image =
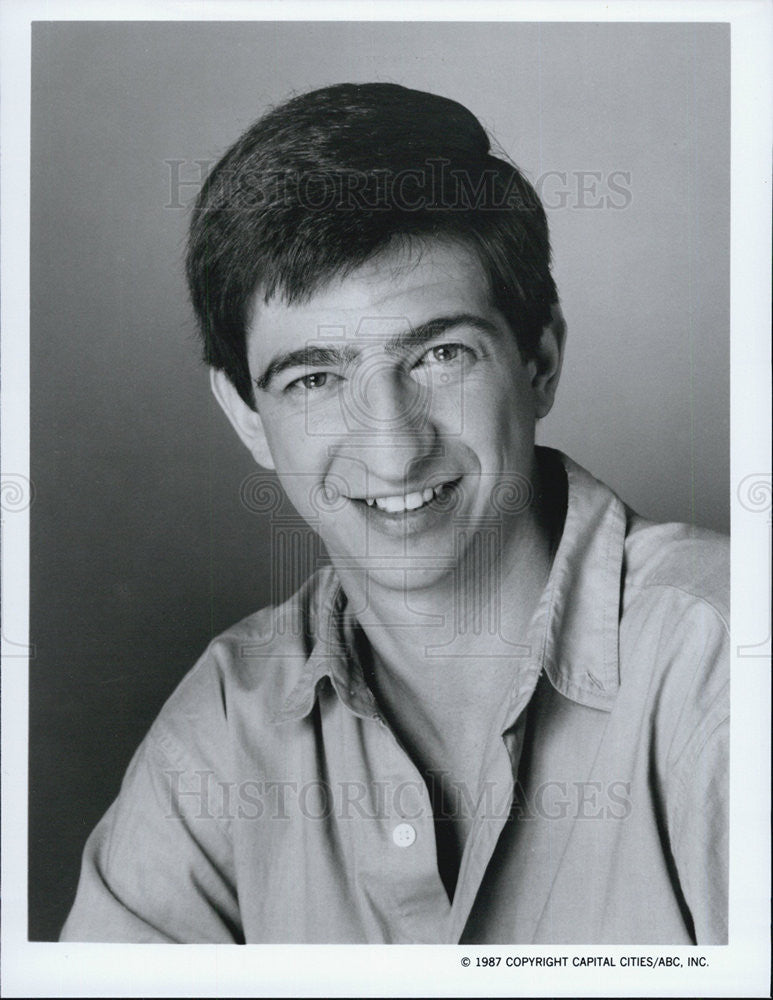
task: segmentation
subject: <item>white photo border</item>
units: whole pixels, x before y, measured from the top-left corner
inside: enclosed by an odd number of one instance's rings
[[[771,527],[770,432],[770,301],[771,59],[772,5],[764,0],[683,3],[654,0],[642,4],[549,0],[508,5],[486,2],[471,5],[452,0],[440,3],[218,2],[87,2],[58,4],[5,0],[1,8],[2,219],[0,253],[2,265],[2,615],[3,637],[2,734],[2,991],[4,996],[223,996],[767,996],[769,987],[770,807],[770,549]],[[669,21],[711,21],[731,24],[731,373],[732,677],[730,945],[713,948],[478,946],[196,946],[56,944],[27,941],[27,655],[19,636],[28,636],[29,550],[29,439],[29,248],[30,22],[46,20],[238,20]],[[709,968],[643,970],[627,974],[569,967],[534,970],[504,967],[504,956],[549,954],[708,956]],[[503,955],[499,969],[475,968],[475,955]],[[463,968],[463,957],[472,957],[473,967]]]

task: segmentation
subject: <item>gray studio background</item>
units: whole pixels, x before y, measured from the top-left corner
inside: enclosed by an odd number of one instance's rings
[[[240,486],[255,468],[209,395],[181,273],[187,213],[203,161],[211,163],[264,109],[294,92],[345,80],[389,80],[451,96],[471,108],[542,191],[549,209],[557,279],[570,334],[557,406],[540,430],[540,441],[560,447],[611,485],[641,514],[727,530],[729,521],[728,280],[729,202],[729,29],[721,25],[341,23],[50,23],[33,26],[31,339],[33,504],[31,570],[30,923],[31,939],[55,938],[73,897],[84,839],[116,793],[130,756],[163,702],[215,633],[273,599],[270,524],[240,499]],[[282,577],[283,590],[296,583],[291,572]]]

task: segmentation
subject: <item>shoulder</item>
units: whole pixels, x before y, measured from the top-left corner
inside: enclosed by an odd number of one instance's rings
[[[169,759],[187,765],[192,755],[198,760],[205,761],[222,749],[235,719],[248,712],[257,726],[268,722],[302,676],[320,629],[320,621],[339,588],[332,569],[326,567],[310,577],[298,591],[282,604],[265,607],[234,624],[212,640],[190,671],[186,674],[163,706],[150,731],[149,737]]]
[[[682,613],[687,606],[703,609],[727,629],[729,618],[730,569],[729,562],[729,540],[726,536],[688,524],[678,523],[656,524],[628,510],[628,526],[624,546],[623,573],[623,592],[624,606],[646,603],[663,608],[670,605]]]
[[[696,761],[708,741],[725,731],[729,712],[729,540],[721,535],[686,524],[655,524],[629,512],[629,530],[625,539],[622,588],[622,612],[619,640],[621,682],[650,709],[653,732],[657,731],[666,769],[674,767],[677,762]]]
[[[298,591],[281,604],[268,606],[241,620],[213,639],[204,655],[225,685],[248,689],[264,684],[278,673],[296,680],[298,669],[305,665],[325,626],[339,591],[339,585],[332,567],[325,567],[308,578]]]

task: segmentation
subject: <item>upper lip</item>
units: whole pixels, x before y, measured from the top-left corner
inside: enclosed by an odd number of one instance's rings
[[[436,477],[423,484],[419,484],[389,492],[384,491],[369,493],[359,496],[353,496],[349,499],[364,500],[369,500],[406,497],[416,493],[421,493],[427,489],[435,490],[441,486],[450,485],[458,481],[461,478],[459,474],[442,477]]]

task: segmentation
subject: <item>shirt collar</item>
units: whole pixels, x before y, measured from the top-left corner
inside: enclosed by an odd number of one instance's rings
[[[529,680],[517,686],[519,704],[529,689],[533,690],[539,672],[543,669],[556,691],[584,706],[610,711],[619,687],[618,639],[623,551],[626,526],[625,506],[611,490],[563,453],[547,448],[537,448],[541,461],[560,461],[567,478],[567,506],[562,535],[554,556],[552,567],[529,629],[531,655],[526,673]],[[355,652],[354,631],[358,626],[347,611],[347,598],[335,573],[328,568],[317,577],[313,607],[308,614],[313,646],[296,684],[274,714],[273,721],[279,723],[305,717],[312,710],[322,683],[326,678],[342,702],[354,713],[365,718],[378,716],[377,704],[366,682]]]
[[[298,680],[272,717],[272,722],[279,723],[305,717],[312,710],[322,682],[329,681],[339,698],[354,713],[363,717],[373,717],[378,715],[375,699],[365,680],[361,666],[355,654],[354,630],[357,626],[347,608],[346,595],[334,571],[327,569],[322,571],[316,579],[317,586],[308,612],[310,633],[314,638],[314,645]]]
[[[548,449],[537,449],[547,455],[553,455],[561,461],[567,477],[567,507],[564,527],[548,580],[532,622],[533,635],[541,636],[537,654],[551,683],[562,695],[589,707],[610,710],[620,685],[618,645],[623,558],[627,518],[625,505],[610,489],[565,455]]]

